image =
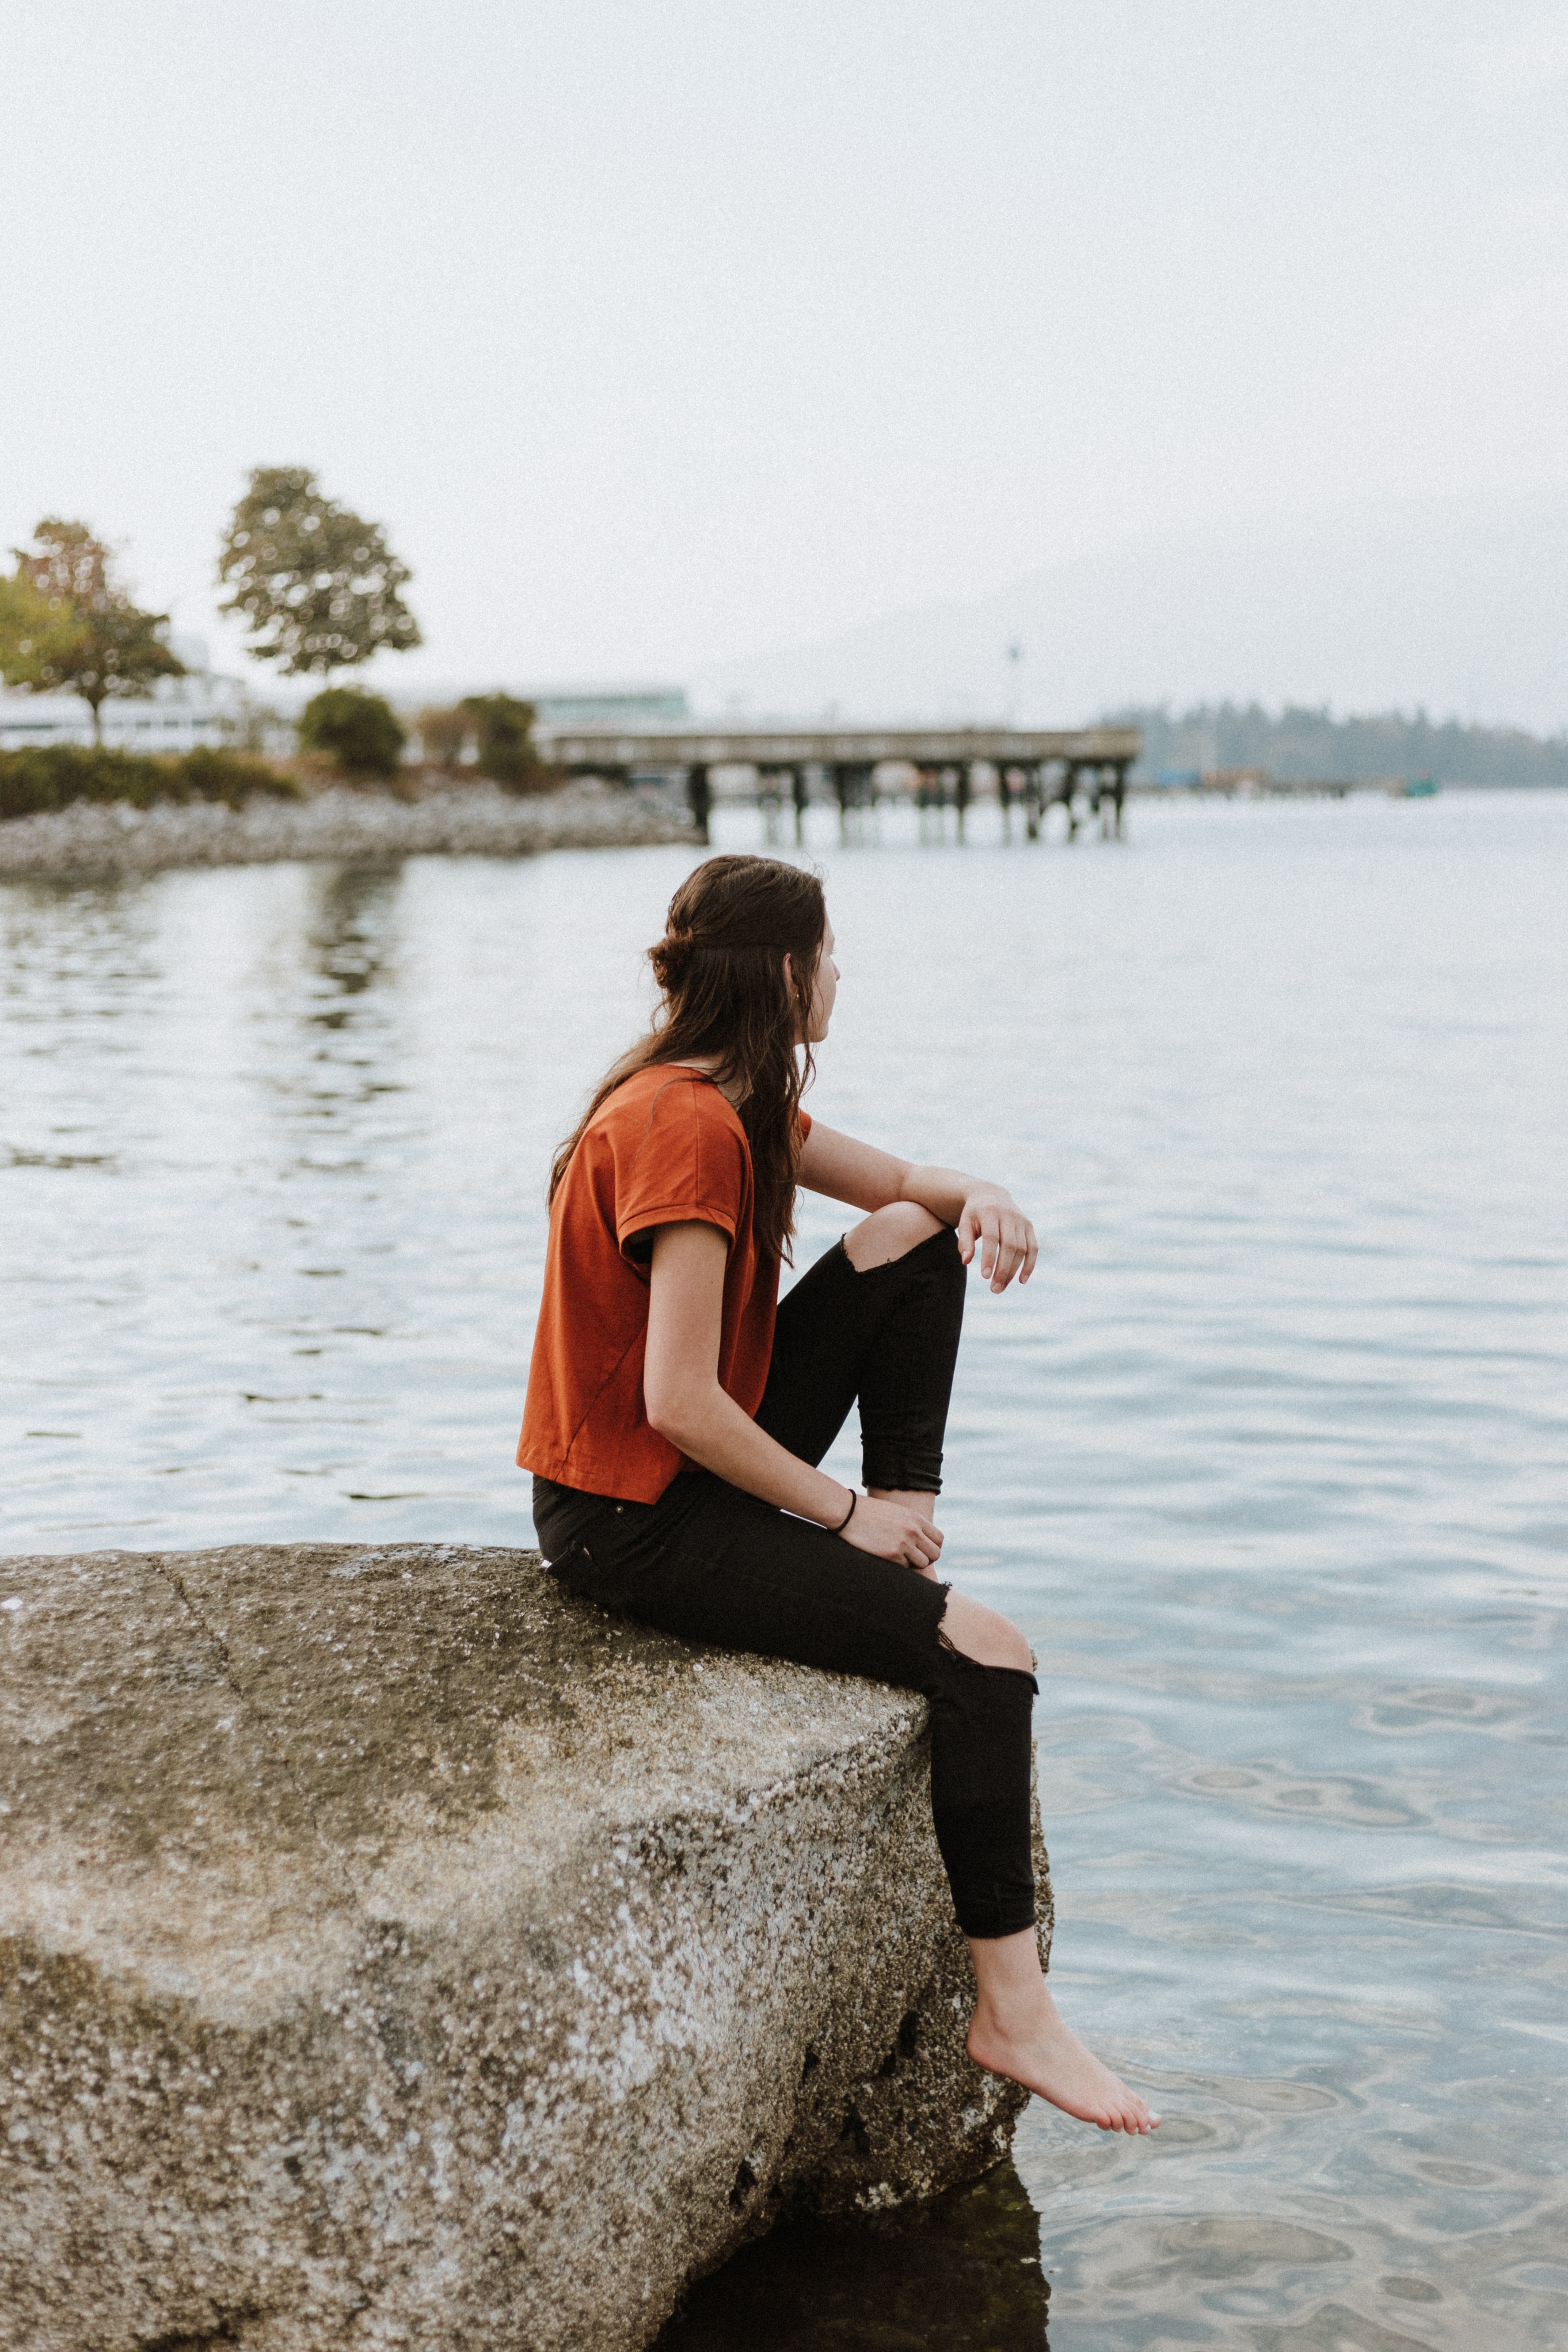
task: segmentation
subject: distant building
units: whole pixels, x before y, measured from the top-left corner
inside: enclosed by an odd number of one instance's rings
[[[293,719],[252,701],[241,678],[207,669],[205,646],[198,640],[175,639],[174,647],[189,665],[186,677],[158,680],[150,699],[108,699],[101,708],[104,745],[140,753],[179,755],[203,744],[289,755],[295,749]],[[533,704],[541,728],[600,724],[639,727],[686,720],[689,715],[686,690],[668,684],[601,685],[518,688],[519,696]],[[90,711],[78,697],[65,694],[29,695],[0,688],[0,751],[58,743],[90,744],[94,739]]]
[[[180,755],[203,745],[287,755],[295,748],[293,725],[250,700],[242,680],[206,668],[206,647],[198,640],[175,639],[174,649],[189,667],[185,677],[158,679],[148,698],[110,698],[100,708],[104,747],[143,754]],[[94,740],[91,714],[85,701],[68,693],[31,695],[0,688],[0,751],[58,744],[90,745]]]
[[[533,705],[540,726],[574,726],[596,723],[637,725],[662,720],[682,721],[689,715],[686,690],[668,685],[614,685],[610,686],[542,687],[521,689],[521,698]]]

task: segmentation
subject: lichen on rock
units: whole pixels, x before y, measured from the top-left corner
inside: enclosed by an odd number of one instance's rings
[[[1024,2095],[972,2066],[962,2046],[973,1982],[930,1828],[924,1701],[877,1685],[679,1643],[563,1596],[530,1552],[407,1545],[238,1547],[204,1553],[36,1558],[0,1563],[0,2343],[42,2352],[225,2342],[256,2352],[322,2352],[332,2344],[636,2347],[650,2341],[687,2284],[786,2211],[883,2208],[975,2176],[1005,2153]]]

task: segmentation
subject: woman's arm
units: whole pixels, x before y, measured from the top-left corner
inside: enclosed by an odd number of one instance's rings
[[[728,1240],[721,1229],[700,1222],[658,1228],[654,1237],[644,1379],[644,1403],[650,1425],[690,1460],[757,1497],[804,1518],[837,1528],[848,1508],[852,1491],[791,1454],[765,1433],[721,1387],[717,1376]],[[936,1560],[943,1539],[932,1524],[910,1507],[861,1496],[842,1534],[856,1548],[921,1569]]]
[[[961,1257],[966,1265],[980,1250],[981,1273],[994,1293],[1003,1291],[1016,1275],[1021,1283],[1028,1280],[1037,1262],[1037,1244],[1034,1229],[1005,1189],[940,1166],[917,1166],[814,1121],[803,1147],[799,1181],[807,1188],[870,1213],[899,1201],[912,1202],[956,1230]]]

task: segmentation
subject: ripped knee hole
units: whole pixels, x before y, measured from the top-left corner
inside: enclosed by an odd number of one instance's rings
[[[1023,1637],[1019,1637],[1028,1663],[1022,1664],[1006,1661],[1000,1662],[979,1659],[955,1643],[946,1631],[944,1622],[939,1622],[935,1630],[938,1646],[953,1656],[985,1672],[1021,1673],[1033,1676],[1035,1671],[1033,1655]]]

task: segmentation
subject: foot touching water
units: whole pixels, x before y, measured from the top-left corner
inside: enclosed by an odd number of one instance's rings
[[[981,1998],[966,2036],[969,2054],[978,2065],[1016,2082],[1073,2116],[1108,2130],[1147,2135],[1162,2121],[1112,2072],[1091,2054],[1063,2022],[1043,1981],[1026,2001],[1010,2000],[1002,2008]]]

